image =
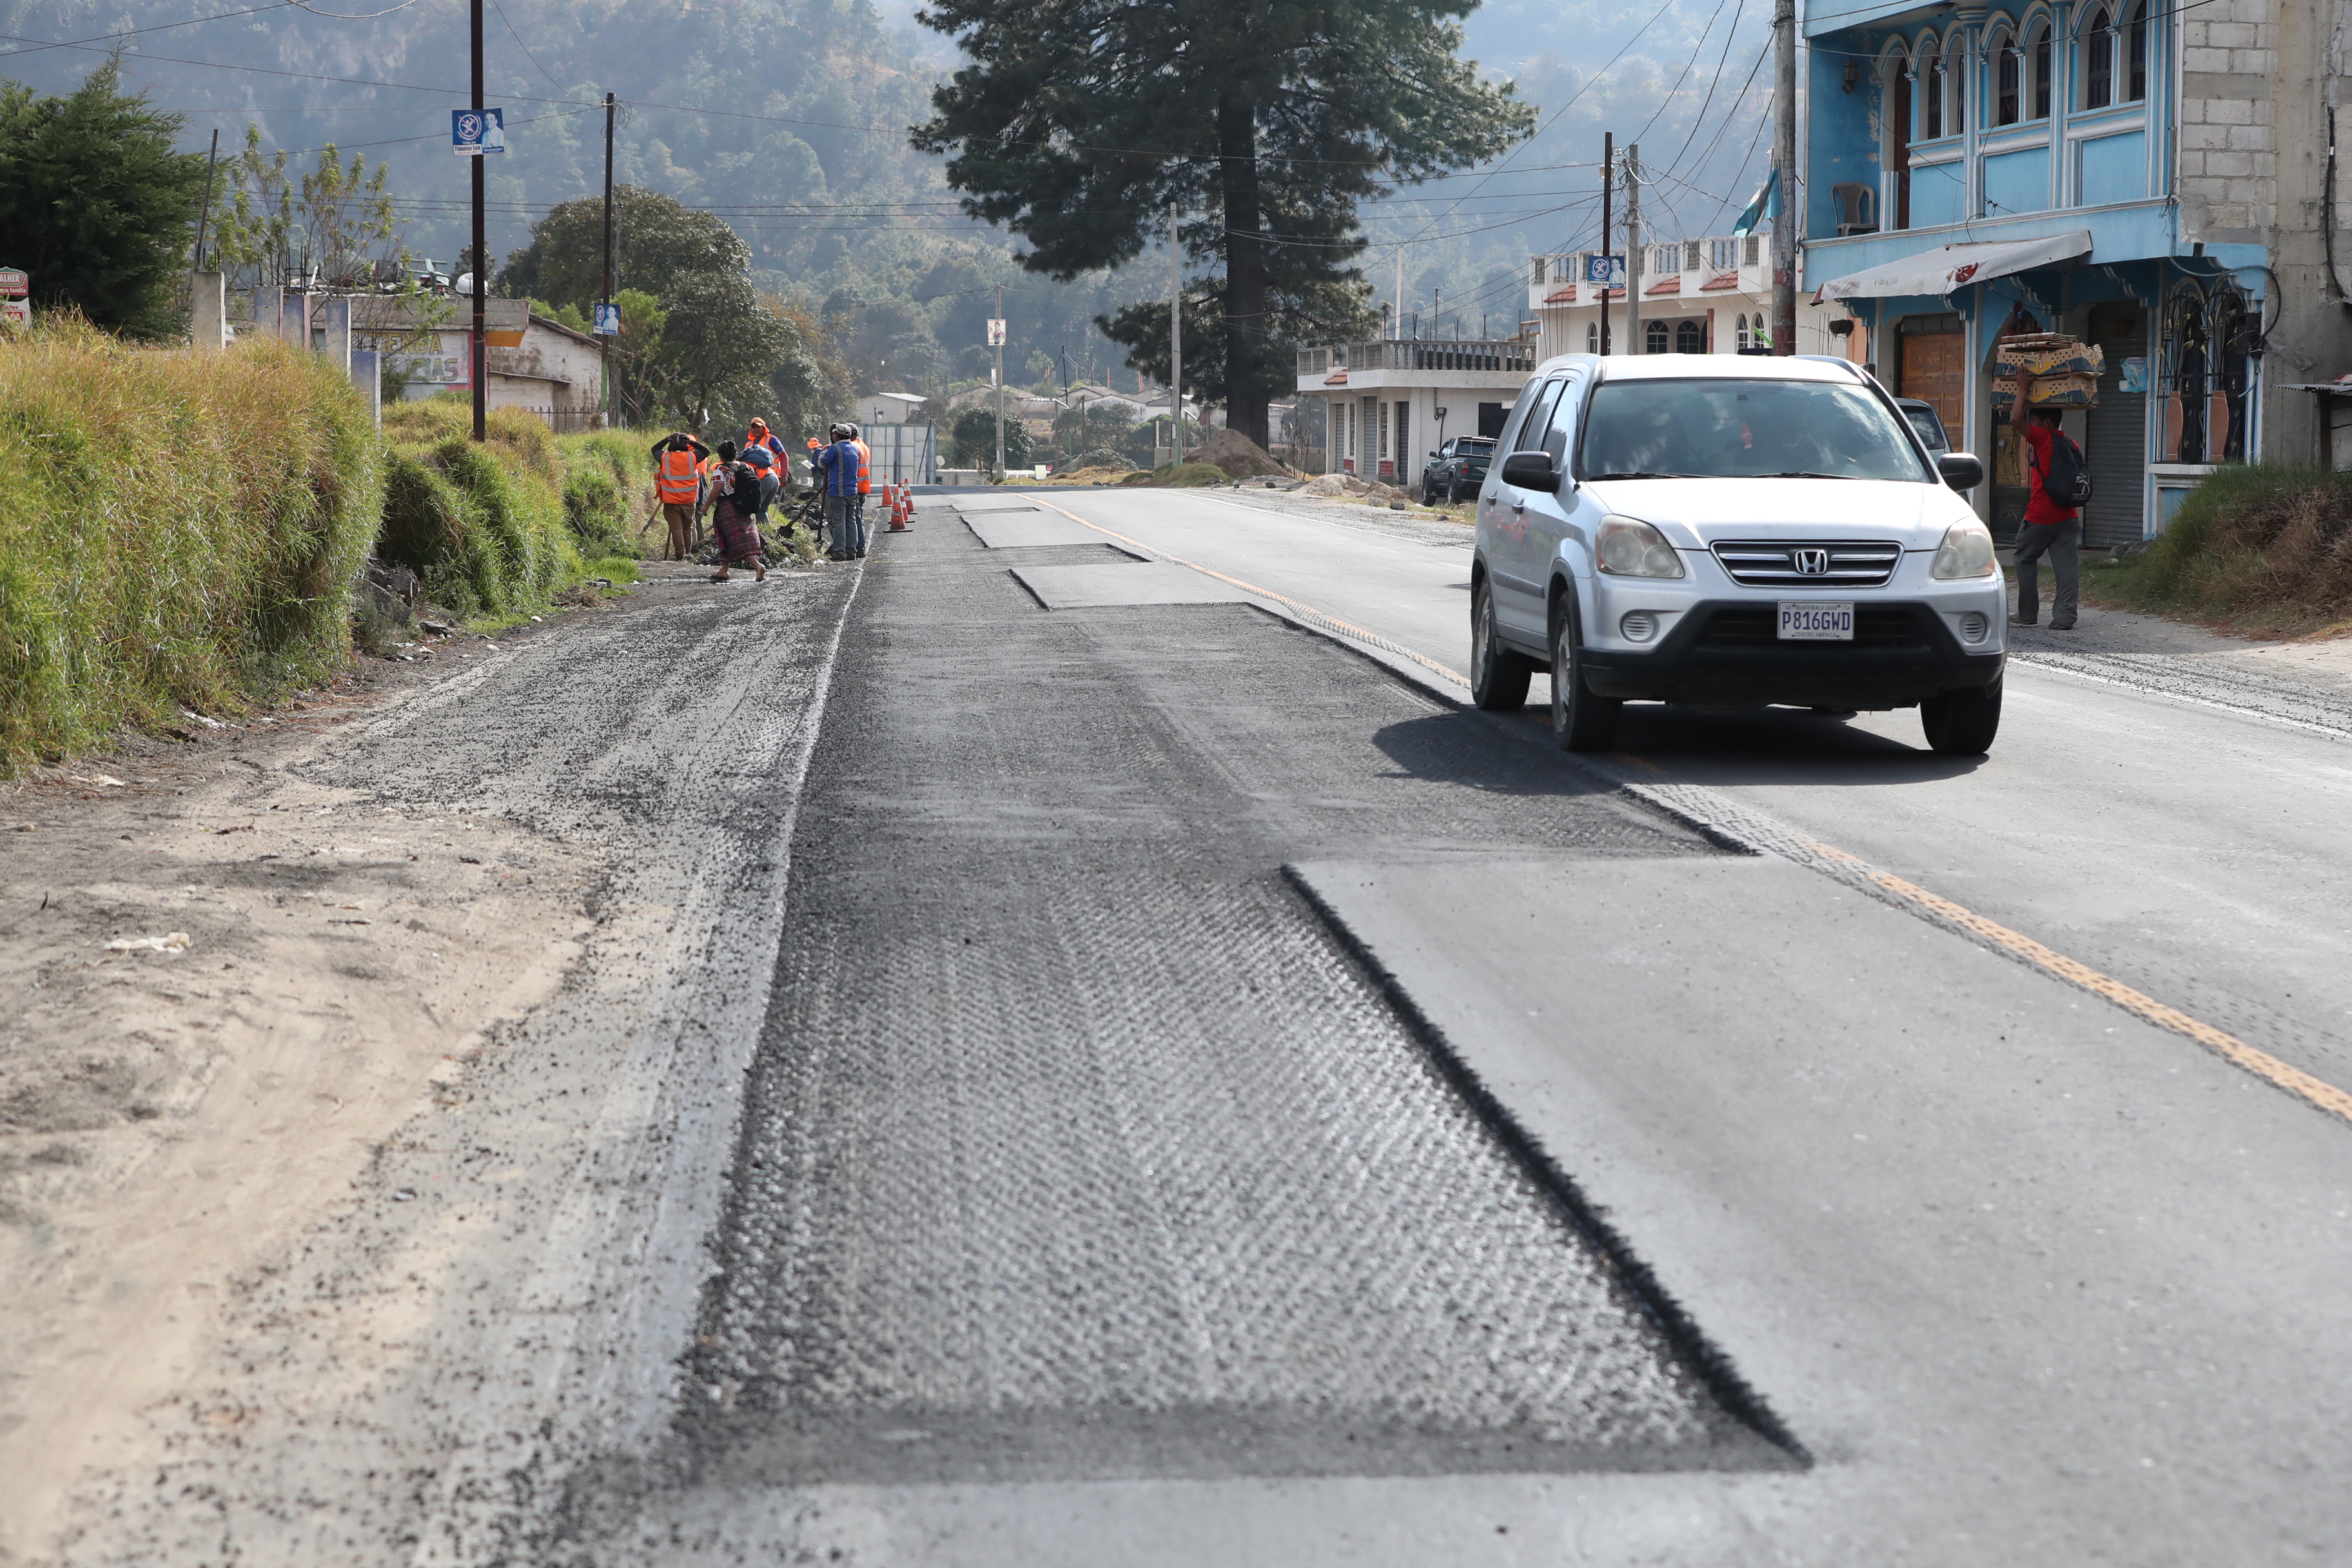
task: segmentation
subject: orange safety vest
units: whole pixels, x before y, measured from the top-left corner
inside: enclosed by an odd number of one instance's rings
[[[764,464],[748,457],[748,449],[756,447],[766,450],[772,454],[781,454],[780,440],[762,425],[756,424],[747,432],[743,444],[747,450],[746,460],[750,462],[756,472],[764,474],[773,463]]]
[[[863,440],[854,438],[853,442],[859,455],[857,490],[860,495],[871,493],[871,458],[870,449]]]
[[[699,497],[700,466],[692,447],[682,449],[667,449],[662,452],[656,478],[657,494],[665,504],[692,505]]]

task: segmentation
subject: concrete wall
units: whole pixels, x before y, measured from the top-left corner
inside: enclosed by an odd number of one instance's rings
[[[2352,203],[2352,172],[2339,166],[2336,195],[2338,244],[2335,279],[2329,279],[2322,224],[2327,129],[2325,101],[2334,24],[2340,1],[2288,4],[2278,0],[2212,0],[2181,14],[2181,129],[2178,183],[2183,237],[2213,247],[2239,245],[2262,247],[2277,277],[2263,312],[2270,330],[2263,366],[2260,431],[2265,458],[2305,463],[2315,458],[2315,412],[2311,395],[2283,389],[2292,383],[2330,380],[2352,368],[2352,312],[2344,302],[2344,280],[2352,279],[2352,255],[2344,255]],[[2352,135],[2352,110],[2339,110],[2340,131]]]

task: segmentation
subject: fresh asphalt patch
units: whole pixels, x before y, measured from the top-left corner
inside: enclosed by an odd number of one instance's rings
[[[1336,854],[1437,861],[1507,851],[1577,860],[1714,857],[1704,840],[1373,670],[1344,648],[1251,609],[1209,605],[1042,612],[973,537],[939,529],[884,538],[851,622],[798,823],[772,1001],[750,1072],[741,1140],[665,1474],[706,1496],[815,1483],[1786,1468],[1801,1461],[1740,1417],[1723,1371],[1661,1326],[1664,1305],[1468,1100],[1279,871],[1285,861]],[[1148,579],[1138,564],[1057,571]]]
[[[967,514],[962,518],[970,531],[991,549],[1025,549],[1045,546],[1099,544],[1105,542],[1100,531],[1062,517],[1044,515],[1033,507],[1017,515],[1006,515],[1011,508]]]
[[[1248,602],[1249,593],[1178,563],[1161,561],[1135,561],[1124,563],[1096,565],[1018,565],[1012,573],[1045,608],[1056,610],[1091,607],[1231,603]]]

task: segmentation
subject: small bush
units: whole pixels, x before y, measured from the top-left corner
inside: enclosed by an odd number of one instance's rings
[[[351,595],[384,510],[383,452],[357,390],[319,359],[274,342],[247,341],[223,353],[133,347],[64,315],[46,315],[37,330],[0,344],[0,771],[90,747],[121,726],[173,723],[180,707],[227,712],[332,677],[349,659]]]
[[[1079,454],[1073,466],[1078,469],[1099,468],[1111,468],[1125,472],[1129,467],[1124,454],[1114,448],[1095,447]]]

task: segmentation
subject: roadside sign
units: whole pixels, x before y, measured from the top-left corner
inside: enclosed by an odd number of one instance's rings
[[[992,347],[1003,346],[1006,341],[1006,320],[992,318],[987,321],[987,345]]]
[[[29,328],[31,321],[31,313],[28,301],[19,299],[0,299],[0,322],[11,328]]]
[[[471,156],[503,153],[507,150],[503,129],[503,108],[481,110],[452,110],[452,150],[457,156]]]
[[[621,312],[615,303],[599,301],[593,305],[593,331],[594,335],[618,335],[621,330]]]
[[[1593,255],[1587,256],[1585,282],[1622,289],[1626,285],[1625,258],[1622,255]]]
[[[26,297],[29,291],[29,279],[27,274],[21,269],[8,268],[0,269],[0,298],[21,299]]]

